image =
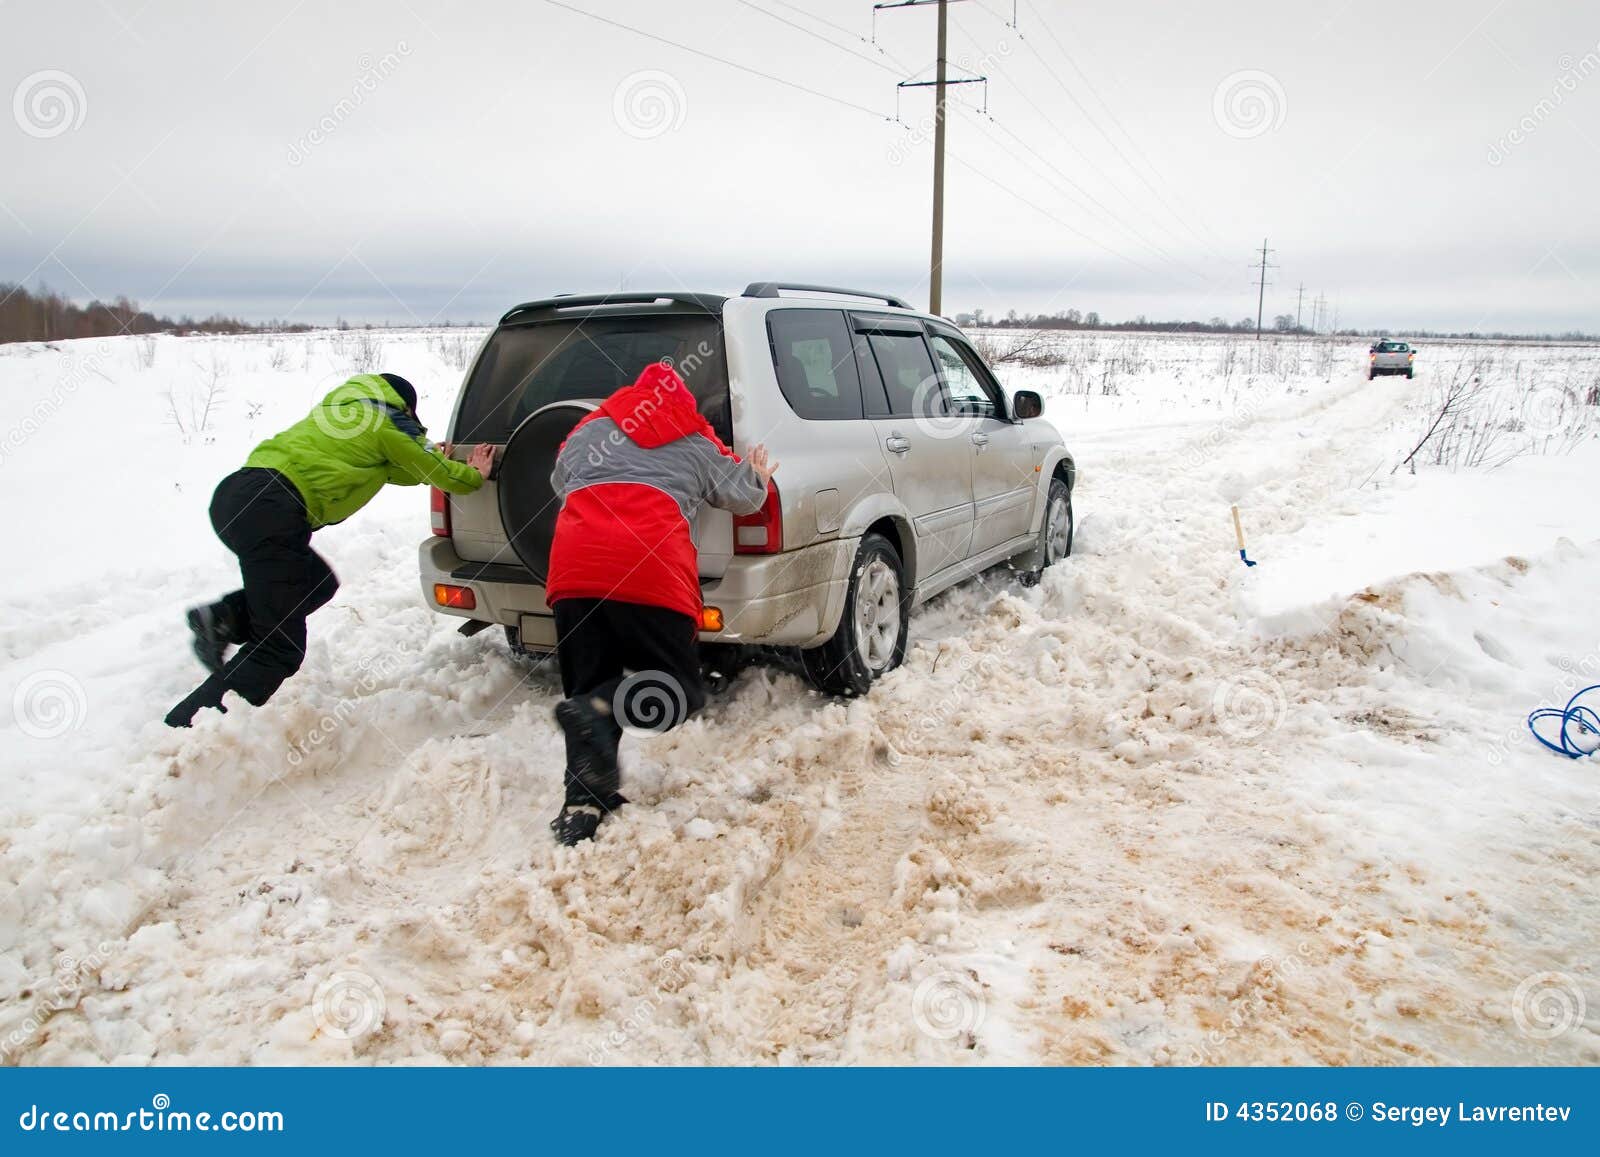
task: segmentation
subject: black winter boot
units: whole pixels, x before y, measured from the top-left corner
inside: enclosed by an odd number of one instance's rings
[[[618,792],[620,785],[618,758],[621,730],[609,710],[609,699],[579,695],[561,701],[554,709],[556,719],[566,737],[569,756],[567,799],[569,803],[581,805],[602,805]]]
[[[191,608],[187,613],[187,622],[193,636],[192,647],[198,660],[212,674],[219,672],[226,661],[226,646],[244,641],[233,613],[226,601]]]

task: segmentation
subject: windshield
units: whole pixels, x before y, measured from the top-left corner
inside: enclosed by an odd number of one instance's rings
[[[452,437],[455,442],[505,442],[523,418],[555,400],[603,399],[620,387],[633,382],[646,365],[668,359],[687,384],[698,405],[720,437],[731,445],[732,437],[727,374],[719,320],[705,315],[659,315],[569,319],[501,327],[491,338],[469,377]]]

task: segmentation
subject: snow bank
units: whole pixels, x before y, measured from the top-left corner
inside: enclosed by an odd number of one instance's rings
[[[999,570],[935,600],[918,615],[906,664],[860,702],[824,701],[782,669],[755,669],[679,732],[624,746],[630,804],[581,849],[554,848],[545,826],[560,797],[553,672],[512,658],[491,632],[466,641],[418,602],[414,553],[427,528],[422,495],[396,490],[317,541],[344,581],[337,600],[313,618],[307,666],[266,709],[241,708],[179,735],[155,721],[199,677],[180,628],[182,607],[228,586],[232,566],[204,520],[210,488],[263,435],[293,419],[358,356],[419,384],[424,417],[442,424],[459,373],[441,334],[159,340],[0,349],[1,474],[25,540],[43,544],[49,573],[7,572],[0,693],[13,705],[0,764],[0,1047],[7,1062],[1072,1063],[1595,1063],[1600,1039],[1577,1007],[1600,1008],[1593,973],[1596,769],[1545,754],[1523,736],[1521,717],[1600,665],[1600,546],[1572,494],[1594,489],[1595,452],[1518,460],[1498,471],[1389,475],[1427,413],[1429,379],[1364,381],[1356,348],[1247,372],[1206,340],[1105,346],[1070,380],[1047,368],[1004,373],[1011,388],[1042,387],[1080,462],[1077,554],[1028,590]],[[1259,568],[1239,564],[1226,509],[1240,503]],[[189,406],[218,368],[225,392],[200,431]],[[1072,393],[1117,357],[1116,393]]]

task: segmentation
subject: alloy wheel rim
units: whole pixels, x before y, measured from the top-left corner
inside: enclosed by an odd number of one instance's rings
[[[1070,530],[1070,521],[1065,500],[1058,498],[1051,502],[1049,513],[1048,530],[1046,543],[1047,551],[1047,563],[1053,563],[1066,556]]]
[[[864,567],[857,576],[855,594],[855,607],[857,622],[857,649],[864,663],[875,674],[884,671],[892,661],[900,629],[899,583],[893,569],[883,558],[875,558]]]

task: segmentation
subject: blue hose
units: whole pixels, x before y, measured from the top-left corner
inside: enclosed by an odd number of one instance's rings
[[[1591,737],[1600,736],[1600,714],[1592,707],[1578,702],[1582,697],[1592,692],[1600,691],[1600,683],[1583,688],[1573,695],[1564,708],[1545,707],[1537,709],[1528,716],[1528,726],[1535,739],[1548,750],[1573,758],[1582,758],[1594,752],[1599,745],[1592,744],[1586,748],[1579,746],[1578,736],[1585,742],[1591,742]],[[1538,730],[1537,721],[1559,720],[1559,743],[1553,742]]]

